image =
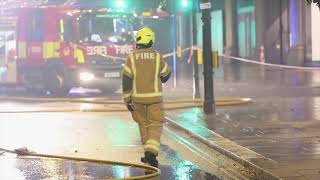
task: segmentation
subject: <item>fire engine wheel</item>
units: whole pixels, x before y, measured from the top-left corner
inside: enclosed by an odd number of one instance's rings
[[[25,88],[27,92],[33,95],[39,96],[37,95],[43,95],[45,93],[43,88],[42,87],[38,87],[35,85],[29,85],[31,86],[26,86]]]
[[[70,89],[67,85],[66,83],[66,79],[64,73],[56,69],[51,69],[53,70],[48,70],[44,75],[44,86],[45,90],[50,92],[50,94],[55,95],[67,95]]]

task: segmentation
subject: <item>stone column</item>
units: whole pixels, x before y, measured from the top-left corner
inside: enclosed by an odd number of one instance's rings
[[[314,41],[312,35],[312,14],[311,14],[312,9],[311,7],[313,6],[307,6],[309,5],[305,6],[305,55],[305,63],[312,62],[312,42]],[[316,6],[316,10],[319,11],[319,8],[318,10]]]
[[[289,0],[281,0],[280,3],[281,8],[280,13],[281,11],[280,18],[280,33],[281,43],[280,41],[281,49],[281,63],[284,64],[289,64],[287,63],[288,57],[288,51],[290,44],[289,45],[290,40],[290,36],[289,17]]]
[[[290,14],[289,18],[290,24],[290,45],[288,58],[287,63],[290,65],[298,66],[302,66],[305,62],[305,45],[306,47],[305,38],[305,34],[306,30],[305,25],[305,8],[306,4],[305,1],[299,0],[290,0],[290,6],[289,4]]]
[[[265,50],[266,48],[266,41],[265,43],[266,28],[267,28],[265,15],[266,9],[266,4],[265,6],[266,0],[256,0],[255,3],[255,12],[256,30],[256,59],[262,61],[261,58],[262,58],[261,54],[266,54]],[[264,52],[261,52],[262,51]]]
[[[238,56],[238,41],[237,32],[238,34],[237,27],[238,26],[237,19],[237,7],[236,0],[225,0],[225,23],[226,31],[225,29],[226,34],[225,35],[226,41],[225,54],[228,55],[234,56]]]

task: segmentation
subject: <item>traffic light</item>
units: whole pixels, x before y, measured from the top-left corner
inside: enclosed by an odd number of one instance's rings
[[[175,6],[176,12],[188,12],[192,10],[192,0],[177,0],[179,1],[175,1]]]
[[[112,8],[116,9],[117,10],[123,10],[128,8],[129,6],[129,0],[114,0],[112,1],[113,5],[112,3]]]
[[[159,7],[161,7],[161,9],[171,14],[180,13],[184,13],[191,12],[193,9],[194,2],[196,5],[197,0],[164,0],[160,3]]]
[[[174,2],[176,3],[175,6],[176,12],[191,12],[192,10],[193,0],[179,0]]]
[[[126,8],[127,6],[126,1],[124,0],[116,0],[115,3],[115,7],[118,8]]]
[[[191,4],[190,0],[181,0],[181,7],[184,8],[189,8],[190,4]]]

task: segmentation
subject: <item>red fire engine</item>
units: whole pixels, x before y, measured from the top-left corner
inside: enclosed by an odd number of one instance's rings
[[[17,14],[18,18],[16,35],[17,43],[17,80],[31,90],[40,89],[48,91],[55,94],[67,93],[71,87],[82,86],[99,89],[103,91],[116,91],[120,86],[120,78],[123,59],[133,48],[133,31],[127,16],[122,14],[112,14],[107,12],[107,10],[79,10],[70,8],[52,7],[47,7],[43,8],[29,8],[19,9]]]

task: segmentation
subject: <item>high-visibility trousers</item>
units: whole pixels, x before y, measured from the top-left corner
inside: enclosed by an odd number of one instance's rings
[[[142,145],[144,146],[144,150],[152,153],[156,155],[158,155],[158,153],[160,149],[160,139],[163,127],[164,119],[163,103],[151,104],[149,105],[137,103],[133,103],[133,107],[134,111],[132,112],[132,116],[134,120],[138,123],[139,127]]]

